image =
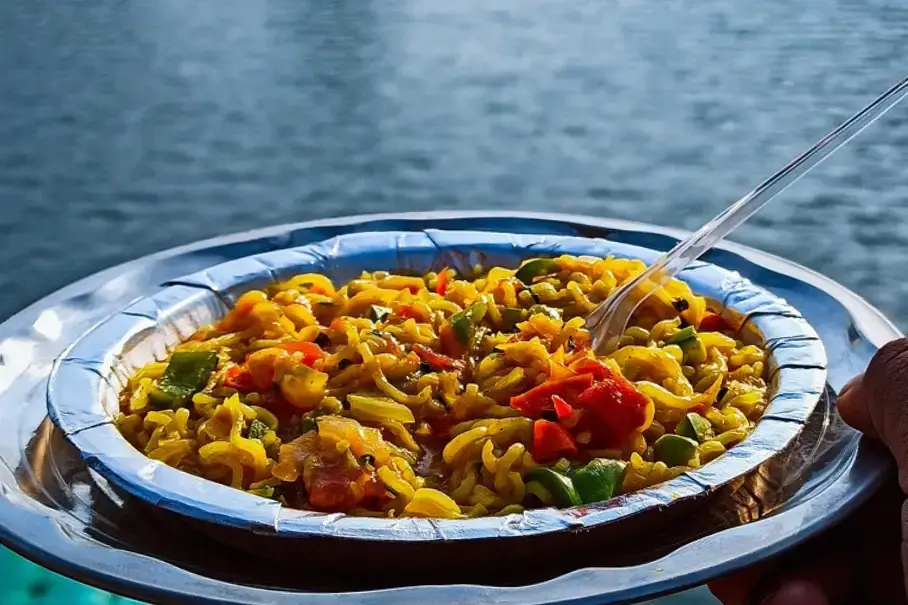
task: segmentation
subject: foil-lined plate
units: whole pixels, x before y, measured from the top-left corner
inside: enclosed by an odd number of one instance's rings
[[[878,347],[901,334],[884,316],[857,295],[829,279],[772,255],[728,242],[707,253],[702,260],[742,276],[793,305],[817,332],[828,355],[827,383],[815,409],[786,450],[689,508],[667,506],[681,516],[660,526],[642,514],[602,526],[628,528],[624,538],[599,532],[557,532],[523,537],[507,554],[529,551],[534,555],[517,565],[506,555],[478,569],[466,569],[459,564],[479,551],[471,540],[404,542],[360,540],[343,564],[329,570],[306,565],[317,561],[322,552],[292,547],[303,541],[193,520],[134,497],[93,470],[46,415],[48,377],[54,363],[85,331],[139,299],[160,293],[180,277],[255,254],[298,247],[346,234],[437,229],[596,238],[664,252],[687,234],[677,230],[615,220],[552,214],[501,212],[433,212],[344,217],[276,227],[203,241],[132,261],[83,279],[42,299],[0,325],[0,543],[46,567],[86,583],[148,602],[179,603],[402,603],[609,603],[638,601],[693,586],[779,553],[832,526],[863,502],[893,471],[889,454],[842,424],[835,410],[835,392],[865,367]],[[385,546],[414,543],[416,549],[392,571],[372,571],[373,562],[386,556]],[[422,555],[425,545],[466,545],[470,550],[445,558]],[[286,542],[284,556],[298,565],[262,557]],[[245,552],[217,544],[228,532]],[[417,572],[409,566],[425,558],[431,567]],[[268,551],[248,547],[260,537]],[[484,544],[514,544],[514,540],[484,540]],[[782,407],[776,413],[786,416],[799,412]],[[791,372],[809,373],[811,368],[792,368]],[[586,549],[578,546],[593,535]],[[538,548],[537,536],[548,542]]]
[[[826,382],[826,352],[816,332],[794,307],[737,273],[704,263],[696,263],[679,275],[699,294],[722,304],[722,314],[748,340],[766,344],[772,396],[752,434],[713,462],[657,486],[625,494],[608,501],[568,509],[542,508],[511,515],[459,520],[412,518],[369,518],[291,509],[278,503],[171,468],[147,457],[125,441],[113,423],[119,411],[118,396],[133,373],[149,362],[164,360],[170,350],[200,328],[220,319],[241,294],[309,271],[324,274],[341,284],[365,271],[388,270],[421,273],[450,266],[467,275],[476,265],[516,267],[525,258],[568,254],[580,256],[638,258],[651,263],[661,255],[657,251],[596,238],[488,232],[427,230],[415,232],[371,232],[337,236],[325,241],[245,257],[170,281],[160,293],[141,299],[95,326],[63,355],[51,373],[48,390],[49,415],[91,468],[133,495],[161,508],[202,521],[284,537],[319,537],[414,542],[482,540],[485,557],[490,554],[488,540],[563,532],[586,532],[654,510],[662,511],[701,497],[749,473],[791,444],[815,409]]]

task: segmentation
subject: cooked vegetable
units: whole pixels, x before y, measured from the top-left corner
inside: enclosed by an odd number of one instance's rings
[[[251,423],[249,427],[247,437],[250,439],[262,439],[265,435],[270,429],[265,423],[255,418]]]
[[[482,320],[486,313],[487,309],[486,303],[478,301],[463,311],[454,314],[451,318],[451,325],[454,333],[458,341],[464,345],[469,344],[473,336],[477,324]]]
[[[685,342],[696,337],[697,333],[696,329],[692,326],[688,326],[678,331],[672,336],[665,340],[666,344],[676,344],[680,345]]]
[[[555,505],[559,507],[570,507],[580,505],[581,500],[570,478],[563,475],[550,468],[540,466],[529,470],[525,475],[528,491],[532,492],[531,484],[536,483],[542,487],[545,493],[550,495]]]
[[[176,352],[172,354],[163,375],[148,393],[148,399],[152,406],[159,409],[165,408],[176,409],[187,406],[190,398],[204,388],[216,368],[218,360],[217,353],[213,351],[191,351],[189,352]]]
[[[583,504],[587,504],[607,500],[618,493],[624,480],[627,465],[625,461],[609,459],[594,459],[589,463],[571,474],[572,483]]]
[[[371,305],[369,308],[369,319],[374,322],[383,321],[393,312],[387,307],[376,305]]]
[[[527,285],[531,284],[536,277],[549,274],[556,272],[559,268],[557,261],[550,259],[534,259],[522,265],[515,274],[515,278]]]
[[[697,450],[698,445],[697,441],[679,435],[671,434],[665,434],[655,441],[653,448],[654,458],[658,461],[664,462],[667,466],[682,466],[687,464],[693,457]]]
[[[531,417],[540,417],[543,412],[549,410],[554,411],[554,405],[552,401],[552,395],[558,395],[564,401],[569,404],[576,401],[578,396],[587,389],[592,386],[594,377],[590,374],[583,374],[576,376],[548,381],[520,395],[510,398],[511,407]]]
[[[709,420],[699,414],[691,412],[687,414],[678,424],[675,431],[678,435],[699,441],[701,443],[715,438],[715,433]]]
[[[525,321],[528,315],[527,310],[515,307],[501,307],[499,311],[501,316],[501,329],[506,332],[512,331],[518,323]]]
[[[578,454],[577,446],[568,431],[557,423],[541,419],[534,422],[533,439],[533,454],[536,460],[542,462],[554,460],[562,456],[573,458]]]
[[[541,314],[552,319],[560,320],[562,317],[562,310],[557,308],[539,304],[535,304],[529,308],[529,315]]]

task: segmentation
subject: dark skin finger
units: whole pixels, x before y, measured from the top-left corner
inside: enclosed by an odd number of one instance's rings
[[[777,560],[761,564],[717,581],[709,586],[714,595],[725,605],[746,605],[765,603],[771,605],[819,605],[856,602],[886,605],[903,605],[907,603],[906,590],[908,541],[908,506],[903,492],[908,492],[908,340],[901,339],[888,344],[879,350],[863,375],[855,378],[842,389],[838,401],[839,412],[845,421],[868,437],[881,441],[892,453],[898,469],[898,481],[894,480],[842,525]]]

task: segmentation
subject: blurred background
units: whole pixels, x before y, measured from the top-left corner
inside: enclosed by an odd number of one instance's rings
[[[0,12],[0,320],[68,282],[123,261],[198,239],[280,223],[359,213],[444,209],[512,209],[583,213],[694,229],[903,76],[908,7],[881,0],[739,1],[558,0],[144,0],[5,0]],[[758,216],[732,238],[807,265],[844,283],[878,306],[903,328],[908,325],[908,281],[900,278],[908,261],[908,107],[900,106]],[[65,581],[3,551],[4,603],[110,603],[120,599]],[[710,603],[703,591],[673,599],[671,603]]]

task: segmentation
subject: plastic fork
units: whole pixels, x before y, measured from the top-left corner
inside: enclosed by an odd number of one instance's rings
[[[593,310],[586,320],[586,327],[590,330],[593,349],[601,355],[617,349],[618,342],[635,310],[654,291],[665,284],[676,274],[719,242],[773,199],[884,114],[908,93],[908,78],[907,76],[751,191],[731,205],[633,279],[627,282]]]

